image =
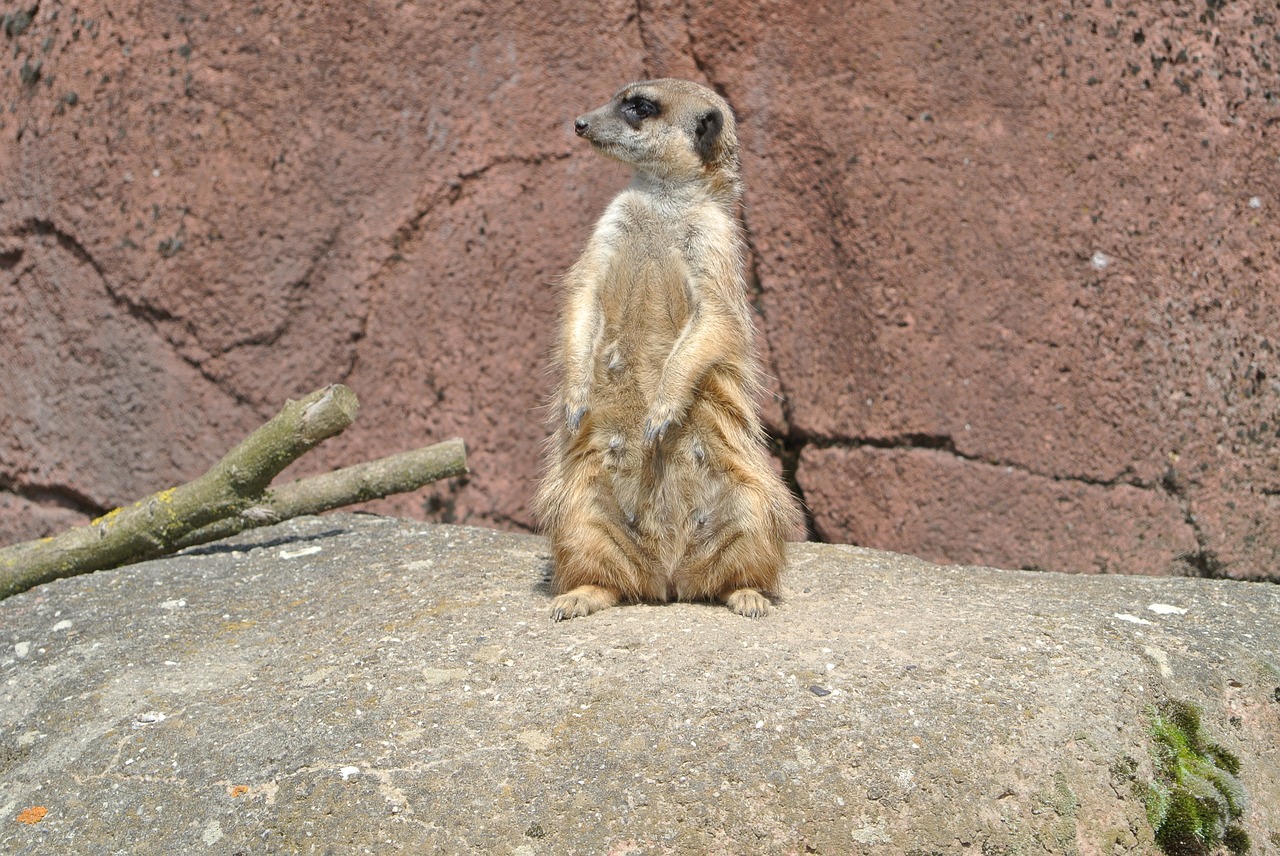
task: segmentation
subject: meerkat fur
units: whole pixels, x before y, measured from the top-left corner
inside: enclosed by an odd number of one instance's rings
[[[553,619],[581,617],[621,602],[720,601],[739,614],[754,617],[767,613],[785,562],[784,541],[798,531],[801,518],[793,497],[768,463],[756,401],[759,391],[752,325],[743,282],[743,246],[736,211],[740,191],[735,120],[727,103],[713,91],[692,82],[666,79],[629,83],[604,106],[575,120],[575,129],[597,152],[634,167],[633,180],[612,200],[563,283],[562,335],[555,357],[561,380],[552,408],[553,430],[535,506],[553,550]]]

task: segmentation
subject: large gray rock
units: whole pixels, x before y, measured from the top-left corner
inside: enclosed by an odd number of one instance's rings
[[[786,595],[770,617],[750,621],[713,605],[631,606],[556,625],[548,619],[546,544],[535,537],[366,516],[343,515],[297,520],[173,558],[46,585],[0,604],[0,851],[21,853],[500,852],[1143,853],[1156,851],[1140,794],[1154,775],[1151,710],[1172,700],[1201,709],[1206,738],[1237,756],[1249,802],[1240,820],[1258,854],[1280,848],[1280,589],[1273,585],[1171,578],[1093,577],[934,566],[903,556],[839,546],[795,545]]]

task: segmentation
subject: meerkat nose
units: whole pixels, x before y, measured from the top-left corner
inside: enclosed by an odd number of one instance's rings
[[[584,136],[590,128],[590,123],[584,118],[579,117],[575,120],[574,125],[575,133],[579,136]]]

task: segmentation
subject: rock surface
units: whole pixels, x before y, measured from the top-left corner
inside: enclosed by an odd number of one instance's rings
[[[37,536],[196,475],[290,397],[336,380],[351,384],[365,405],[357,427],[301,464],[308,473],[461,435],[471,450],[472,478],[376,506],[403,515],[529,529],[557,296],[554,285],[626,171],[591,154],[569,131],[569,120],[631,78],[672,73],[716,85],[740,112],[755,304],[774,397],[765,406],[783,464],[812,507],[814,536],[919,553],[933,560],[1061,570],[1274,578],[1280,573],[1280,359],[1274,321],[1280,306],[1280,153],[1269,129],[1280,116],[1278,10],[1266,4],[1146,0],[1120,3],[832,2],[434,4],[381,0],[352,4],[189,2],[178,5],[7,0],[0,35],[0,441],[0,541]],[[910,518],[927,503],[926,527]]]
[[[1257,854],[1280,853],[1280,587],[1259,584],[936,567],[904,556],[836,545],[794,545],[786,595],[770,616],[753,622],[711,605],[630,606],[555,625],[548,617],[546,542],[531,536],[355,515],[300,519],[166,559],[43,586],[0,603],[0,849],[8,853],[678,852],[683,853],[1156,853],[1139,794],[1153,775],[1149,708],[1170,699],[1199,706],[1208,737],[1239,758],[1249,802],[1241,820]]]

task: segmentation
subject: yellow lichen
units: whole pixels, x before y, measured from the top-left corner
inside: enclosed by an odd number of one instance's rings
[[[96,525],[108,522],[120,514],[123,509],[118,507],[91,521],[91,525]]]

